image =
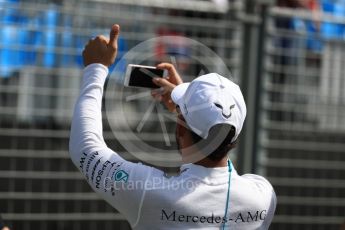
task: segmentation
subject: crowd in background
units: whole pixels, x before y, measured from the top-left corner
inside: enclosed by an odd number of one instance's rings
[[[321,13],[328,14],[339,18],[345,17],[345,0],[277,0],[277,6],[295,9],[302,9],[311,11],[313,15],[312,20],[308,20],[304,21],[297,17],[295,17],[291,20],[289,19],[281,20],[279,27],[284,27],[287,29],[300,30],[304,30],[310,33],[320,33],[323,38],[345,39],[345,24],[335,23],[325,20],[320,17]],[[315,43],[309,41],[308,47],[310,48],[317,49],[321,47]]]
[[[40,65],[45,68],[82,66],[82,62],[80,56],[77,51],[81,50],[84,41],[82,37],[71,32],[73,27],[71,18],[67,15],[59,15],[56,4],[51,4],[49,8],[43,12],[39,12],[34,15],[27,15],[21,11],[16,5],[20,4],[22,0],[0,0],[0,21],[1,25],[0,30],[0,77],[9,77],[13,75],[13,71],[26,66],[31,66]],[[308,49],[318,51],[322,50],[322,43],[319,38],[330,39],[345,39],[345,24],[334,23],[325,21],[320,22],[319,12],[330,14],[339,17],[345,17],[345,0],[277,0],[277,6],[309,10],[313,12],[313,20],[302,20],[298,17],[281,19],[277,20],[276,26],[280,28],[298,31],[304,31],[310,35],[306,43]],[[282,47],[289,47],[289,44],[282,44]],[[292,41],[283,40],[282,43],[288,43]],[[56,47],[62,48],[56,53]],[[45,28],[44,34],[40,28]],[[123,40],[119,42],[126,46]]]

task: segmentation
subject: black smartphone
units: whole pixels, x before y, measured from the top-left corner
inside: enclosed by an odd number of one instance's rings
[[[159,88],[159,86],[158,86],[152,82],[152,79],[158,77],[164,77],[165,75],[165,70],[159,69],[153,66],[137,65],[133,64],[129,64],[127,67],[126,72],[124,85],[128,87],[133,87],[150,88],[154,89],[155,88]]]

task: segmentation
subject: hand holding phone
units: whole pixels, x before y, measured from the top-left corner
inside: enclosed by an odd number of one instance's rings
[[[154,83],[160,86],[161,90],[152,90],[151,93],[152,97],[159,101],[163,102],[166,107],[170,112],[174,112],[176,110],[175,105],[171,99],[171,93],[174,88],[178,85],[183,83],[183,82],[180,76],[177,72],[174,66],[170,63],[160,63],[157,67],[158,69],[162,69],[167,70],[168,74],[167,78],[156,78],[154,79]]]
[[[129,64],[127,68],[125,77],[125,81],[124,85],[128,87],[134,87],[149,88],[153,89],[160,88],[160,86],[159,86],[153,82],[154,77],[155,78],[162,78],[166,75],[164,69],[159,69],[153,66],[138,65],[130,64]]]
[[[175,111],[175,106],[171,99],[170,95],[175,86],[183,83],[182,79],[177,72],[174,66],[170,63],[161,63],[156,67],[152,66],[148,66],[129,64],[126,71],[125,80],[124,85],[128,87],[133,87],[148,88],[152,89],[151,94],[153,98],[160,101],[164,103],[168,110],[172,112]],[[167,71],[167,77],[165,77]]]

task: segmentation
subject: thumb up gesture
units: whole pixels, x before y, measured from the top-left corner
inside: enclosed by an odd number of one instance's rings
[[[117,54],[117,42],[119,34],[120,29],[119,25],[115,24],[114,24],[111,29],[110,33],[110,37],[109,39],[102,35],[97,36],[95,39],[91,39],[85,47],[82,54],[83,58],[84,66],[87,66],[94,63],[99,63],[104,65],[108,67],[114,62]]]

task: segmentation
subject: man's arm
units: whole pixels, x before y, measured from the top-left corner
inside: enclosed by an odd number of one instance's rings
[[[84,171],[84,161],[87,153],[101,151],[107,149],[106,145],[103,138],[102,117],[101,109],[102,103],[103,88],[108,72],[108,66],[116,59],[117,45],[117,40],[119,32],[119,25],[114,25],[111,30],[110,36],[110,40],[102,36],[100,36],[88,42],[83,52],[84,65],[86,66],[83,73],[82,85],[80,94],[75,106],[71,129],[69,148],[72,161],[80,168],[83,173],[88,173],[90,170]]]
[[[274,189],[268,180],[263,177],[259,175],[251,174],[245,174],[241,177],[248,179],[253,183],[254,187],[253,187],[256,191],[257,196],[261,201],[265,203],[266,207],[266,216],[265,220],[263,224],[264,229],[268,229],[273,219],[277,203],[277,198]]]
[[[139,221],[140,206],[145,194],[144,187],[153,172],[157,175],[158,171],[150,167],[126,161],[117,154],[107,147],[102,134],[102,115],[101,111],[103,90],[104,83],[108,73],[108,66],[114,62],[116,56],[117,46],[117,39],[119,32],[119,25],[114,25],[111,31],[109,40],[103,36],[99,36],[88,43],[83,52],[84,63],[86,67],[83,74],[83,81],[80,95],[76,104],[72,122],[69,149],[71,158],[73,162],[84,175],[86,179],[96,193],[101,195],[105,200],[122,213],[133,226]],[[126,185],[142,180],[141,187],[130,187]]]

